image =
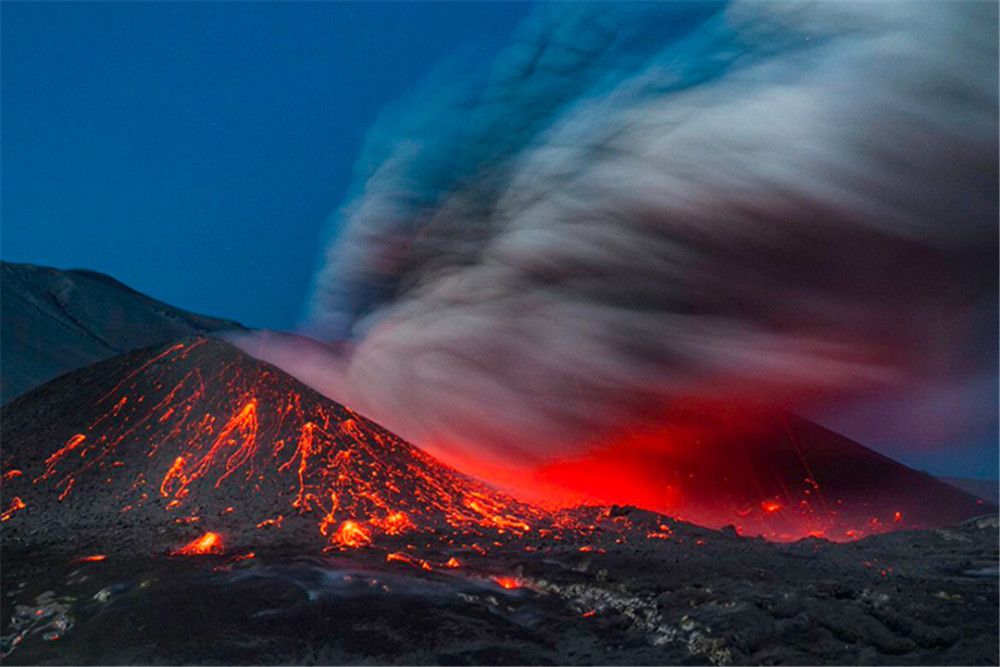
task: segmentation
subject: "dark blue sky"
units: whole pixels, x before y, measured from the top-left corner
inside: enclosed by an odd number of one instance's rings
[[[385,105],[407,96],[438,63],[454,55],[486,62],[508,42],[515,26],[530,10],[530,3],[393,3],[299,2],[287,3],[161,2],[61,3],[3,2],[2,7],[2,259],[105,272],[143,292],[180,307],[261,327],[292,328],[297,322],[320,252],[324,218],[342,199],[367,129]]]

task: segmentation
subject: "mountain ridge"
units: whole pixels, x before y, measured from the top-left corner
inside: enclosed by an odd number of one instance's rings
[[[0,295],[3,305],[0,315],[0,336],[3,344],[0,348],[0,401],[6,403],[45,382],[68,372],[125,352],[189,336],[244,329],[240,323],[189,312],[146,295],[108,275],[87,269],[63,270],[35,265],[2,261],[0,265]]]

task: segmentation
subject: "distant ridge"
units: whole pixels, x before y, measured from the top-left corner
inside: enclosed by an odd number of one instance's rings
[[[1000,484],[997,480],[948,477],[939,477],[940,480],[950,485],[980,498],[994,504],[1000,503]]]
[[[194,314],[149,297],[105,274],[85,269],[67,270],[0,261],[0,402],[5,403],[60,375],[128,351],[159,344],[175,339],[243,328],[236,322]]]

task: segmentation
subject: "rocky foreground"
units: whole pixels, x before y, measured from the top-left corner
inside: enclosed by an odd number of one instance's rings
[[[319,557],[298,556],[291,546],[266,552],[227,551],[204,555],[110,556],[73,552],[73,544],[43,554],[4,544],[2,626],[4,662],[8,664],[980,664],[998,664],[998,520],[995,514],[937,530],[895,532],[845,544],[809,539],[785,546],[708,530],[631,508],[582,508],[568,514],[575,521],[591,521],[595,528],[584,540],[534,533],[509,541],[446,550],[439,541],[414,536],[383,547],[342,548]]]

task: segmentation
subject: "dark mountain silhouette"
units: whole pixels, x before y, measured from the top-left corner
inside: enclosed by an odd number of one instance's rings
[[[125,352],[185,337],[242,328],[235,322],[193,314],[146,296],[104,274],[85,270],[63,270],[26,264],[0,262],[0,296],[2,303],[0,314],[0,398],[5,403],[57,376]]]

